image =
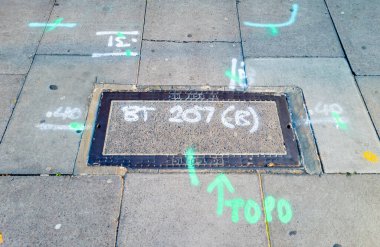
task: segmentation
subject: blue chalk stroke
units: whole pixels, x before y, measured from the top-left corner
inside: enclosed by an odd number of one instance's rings
[[[269,28],[273,36],[278,34],[278,32],[277,28],[289,26],[295,22],[298,10],[298,4],[293,4],[292,7],[293,10],[290,17],[288,21],[283,23],[265,23],[267,24],[259,23],[255,23],[246,21],[245,20],[244,25],[251,27],[267,28]]]

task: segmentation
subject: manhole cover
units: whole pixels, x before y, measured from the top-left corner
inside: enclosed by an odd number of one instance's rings
[[[150,92],[103,92],[100,102],[88,160],[89,165],[121,166],[132,168],[186,168],[186,162],[185,151],[192,147],[195,151],[195,166],[203,168],[262,167],[300,167],[297,145],[291,124],[285,95],[276,95],[261,93],[254,93],[211,91],[154,91]]]

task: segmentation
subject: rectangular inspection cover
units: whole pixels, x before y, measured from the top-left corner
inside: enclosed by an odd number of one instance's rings
[[[299,167],[298,150],[291,124],[285,95],[276,95],[261,93],[254,93],[211,91],[154,91],[150,92],[102,92],[88,160],[89,165],[107,165],[122,166],[130,168],[186,168],[185,151],[192,147],[195,154],[195,166],[203,168],[260,167]]]

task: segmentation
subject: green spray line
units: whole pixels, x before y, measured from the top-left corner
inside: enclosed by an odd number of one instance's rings
[[[60,18],[56,19],[53,23],[53,25],[49,27],[46,31],[48,32],[54,30],[58,25],[59,24],[63,21],[64,18]]]
[[[193,148],[191,147],[187,149],[185,154],[186,158],[186,163],[188,167],[188,170],[190,178],[191,184],[194,186],[199,186],[200,183],[198,177],[197,177],[194,165],[195,161],[194,154],[195,152]]]
[[[346,130],[347,128],[347,124],[343,121],[342,120],[340,114],[337,114],[339,113],[333,111],[332,113],[331,111],[332,116],[334,119],[337,125],[340,129]]]

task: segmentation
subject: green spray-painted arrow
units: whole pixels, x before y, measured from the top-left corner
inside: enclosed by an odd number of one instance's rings
[[[188,167],[189,174],[191,183],[193,186],[197,186],[200,184],[197,176],[195,171],[194,164],[195,163],[194,154],[195,153],[193,148],[188,148],[186,151],[185,155],[186,157],[186,163]]]
[[[54,30],[57,26],[59,24],[63,21],[64,18],[59,18],[54,21],[52,26],[51,26],[46,30],[47,32],[50,31]]]
[[[331,112],[332,116],[334,119],[337,125],[340,129],[346,130],[347,128],[347,124],[342,120],[340,115],[336,112]]]
[[[235,191],[232,185],[228,179],[224,174],[219,174],[212,183],[210,183],[207,189],[207,192],[210,193],[216,188],[218,189],[218,198],[217,215],[220,216],[223,214],[224,200],[224,188],[225,186],[230,193],[234,193]]]

